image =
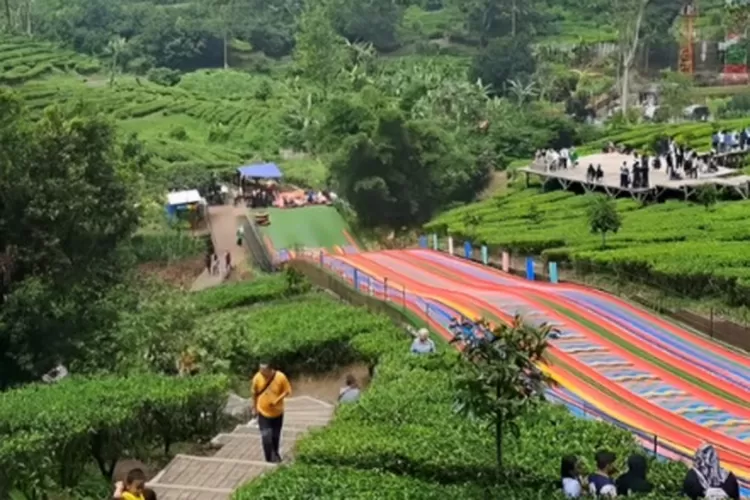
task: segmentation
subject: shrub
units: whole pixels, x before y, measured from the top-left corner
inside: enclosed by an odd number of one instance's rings
[[[238,283],[226,284],[220,287],[212,288],[193,294],[193,301],[198,309],[204,311],[219,311],[273,301],[287,297],[290,292],[283,276],[279,275],[272,275],[267,277],[261,277],[248,281]]]
[[[180,126],[177,126],[170,129],[168,136],[173,139],[180,141],[184,141],[188,139],[188,134],[184,127]]]
[[[174,230],[155,234],[146,233],[133,236],[130,247],[137,262],[142,263],[151,262],[166,263],[197,256],[205,249],[206,244],[204,238],[196,238],[188,233]]]
[[[101,65],[98,60],[90,59],[92,60],[87,59],[76,62],[74,66],[74,70],[78,73],[82,75],[91,75],[96,73],[101,70]]]
[[[111,475],[115,463],[128,451],[143,450],[160,444],[168,454],[171,444],[180,441],[208,439],[220,430],[228,383],[224,377],[209,377],[175,378],[152,375],[141,375],[124,378],[108,377],[87,379],[74,377],[52,385],[32,385],[0,394],[0,497],[8,493],[3,488],[17,488],[30,494],[40,485],[55,484],[59,488],[74,487],[80,480],[83,472],[89,463],[95,462],[105,476]]]
[[[233,373],[251,373],[263,359],[282,367],[287,374],[323,372],[339,366],[343,366],[361,358],[348,342],[358,335],[377,331],[386,338],[389,331],[393,333],[395,329],[386,317],[363,314],[360,310],[336,301],[326,295],[312,294],[271,306],[257,307],[249,309],[234,309],[210,315],[198,324],[199,340],[202,349],[210,353],[216,358],[228,360]]]
[[[157,84],[169,87],[175,86],[180,82],[181,78],[180,72],[169,68],[160,67],[158,68],[153,68],[148,71],[147,76],[148,80]]]

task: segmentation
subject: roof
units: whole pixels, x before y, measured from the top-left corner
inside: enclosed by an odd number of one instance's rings
[[[277,165],[272,163],[266,164],[255,164],[238,167],[237,171],[244,177],[267,178],[281,178],[282,174]]]
[[[168,205],[172,206],[189,204],[193,203],[197,203],[201,201],[201,196],[197,190],[193,189],[194,190],[188,190],[168,193],[167,197],[168,199]]]

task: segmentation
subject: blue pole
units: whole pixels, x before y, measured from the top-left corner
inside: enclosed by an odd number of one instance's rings
[[[427,248],[427,237],[425,236],[420,236],[419,239],[419,247],[423,248]]]
[[[359,288],[359,274],[357,269],[355,268],[353,271],[353,277],[354,287],[358,292]]]
[[[435,232],[435,234],[433,234],[433,250],[437,251],[438,249],[438,236]]]
[[[486,245],[483,245],[481,250],[482,254],[482,260],[484,265],[488,265],[488,249]]]
[[[555,262],[549,262],[549,272],[550,282],[553,283],[558,283],[558,272],[557,263]]]
[[[535,278],[534,269],[534,262],[532,257],[527,257],[526,262],[526,271],[527,279],[532,280],[532,282]]]
[[[464,250],[465,258],[470,259],[471,259],[472,255],[472,246],[470,242],[468,241],[467,240],[464,244]]]

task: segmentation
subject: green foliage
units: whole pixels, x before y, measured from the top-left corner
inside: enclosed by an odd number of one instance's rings
[[[744,201],[718,202],[710,212],[698,205],[676,200],[643,207],[634,201],[622,199],[615,201],[623,225],[616,234],[608,234],[606,250],[601,248],[601,235],[591,233],[587,217],[591,198],[564,191],[542,193],[534,189],[525,189],[449,211],[436,218],[424,227],[431,232],[444,226],[457,240],[475,238],[486,241],[495,253],[500,248],[523,255],[541,255],[546,259],[570,263],[582,272],[598,272],[610,274],[623,280],[642,282],[689,297],[718,296],[731,303],[750,303],[750,277],[745,268],[750,261],[750,255],[746,249],[750,231],[747,220],[750,204]],[[465,225],[465,216],[469,212],[483,217],[483,223],[475,230]],[[545,219],[541,224],[529,224],[527,216],[533,204]]]
[[[115,143],[115,132],[112,124],[100,116],[79,113],[74,119],[57,109],[49,109],[40,121],[31,124],[19,102],[7,92],[0,91],[0,113],[4,118],[0,130],[0,228],[0,249],[6,260],[4,279],[0,280],[0,387],[35,379],[50,368],[55,358],[71,359],[79,356],[98,331],[109,326],[114,312],[106,303],[109,289],[121,281],[126,270],[120,247],[135,230],[138,218],[132,193],[121,173],[127,163]],[[40,312],[43,303],[46,313]]]
[[[71,378],[53,385],[33,385],[0,394],[0,492],[7,493],[6,488],[16,488],[27,495],[36,495],[44,488],[60,489],[77,486],[84,468],[89,464],[96,463],[105,477],[109,479],[116,461],[130,453],[136,454],[160,445],[168,452],[171,444],[182,441],[208,439],[220,429],[228,384],[224,377],[169,378],[150,375],[142,375],[125,378]]]
[[[158,68],[149,69],[147,76],[148,80],[157,84],[169,87],[175,86],[180,82],[181,76],[179,72],[169,68],[160,67]]]
[[[400,111],[388,110],[382,113],[374,130],[349,137],[330,168],[339,185],[341,193],[349,200],[363,224],[368,226],[385,225],[398,228],[427,220],[447,200],[466,199],[473,196],[473,188],[482,185],[486,180],[488,173],[486,167],[471,165],[452,138],[431,124],[421,121],[407,121]]]
[[[497,94],[501,95],[506,94],[511,80],[528,81],[535,70],[535,62],[531,51],[530,40],[524,36],[509,38],[499,38],[493,41],[474,58],[471,71],[472,77],[480,80],[485,84],[490,85]]]
[[[204,238],[198,238],[185,231],[171,230],[167,229],[162,232],[156,233],[144,233],[135,235],[131,238],[130,246],[137,263],[155,262],[160,263],[169,263],[200,255],[206,247]]]
[[[344,366],[358,357],[347,342],[358,335],[376,331],[383,332],[393,331],[391,324],[384,318],[362,314],[360,310],[337,302],[326,295],[310,295],[303,298],[295,298],[285,303],[244,309],[234,309],[210,315],[200,320],[196,328],[196,347],[210,359],[226,360],[232,373],[251,373],[261,360],[268,360],[277,366],[283,366],[286,374],[321,372],[337,366]]]
[[[219,287],[211,288],[192,294],[192,301],[200,312],[214,312],[278,300],[288,296],[289,292],[289,287],[285,278],[277,274],[264,277],[258,277],[250,281],[225,284]]]
[[[331,5],[326,3],[308,4],[300,17],[294,56],[298,68],[302,75],[322,87],[324,92],[338,76],[343,67],[345,53],[344,40],[335,32],[331,22]]]
[[[707,211],[711,208],[717,203],[719,194],[717,189],[714,184],[708,184],[701,186],[696,190],[696,197],[699,203],[704,206]]]
[[[402,337],[374,334],[356,336],[353,345],[379,360],[372,383],[357,404],[340,407],[332,424],[299,442],[295,465],[271,473],[239,490],[235,498],[285,498],[290,497],[375,498],[372,493],[356,494],[377,481],[383,481],[377,493],[393,491],[392,497],[441,498],[454,492],[464,498],[559,498],[559,458],[567,454],[577,454],[586,460],[597,449],[606,448],[614,451],[622,462],[639,449],[630,434],[603,423],[574,418],[562,407],[542,404],[530,409],[517,421],[518,433],[507,437],[503,479],[499,480],[494,464],[494,437],[492,426],[457,413],[453,377],[459,367],[456,355],[451,351],[432,356],[413,356],[408,353],[408,342]],[[686,471],[683,465],[653,463],[650,475],[660,492],[673,493]]]
[[[516,316],[510,325],[503,324],[492,331],[493,339],[477,342],[461,337],[455,339],[462,345],[461,356],[465,362],[460,366],[464,369],[455,380],[459,413],[468,417],[491,421],[495,428],[497,466],[502,472],[503,460],[503,437],[507,428],[517,435],[518,431],[517,419],[541,400],[550,380],[536,365],[545,362],[545,352],[548,346],[547,337],[554,330],[546,324],[538,328],[525,324],[521,316]]]
[[[606,233],[611,232],[616,233],[620,228],[622,224],[622,220],[620,215],[617,211],[615,201],[609,196],[600,195],[593,199],[588,210],[588,220],[590,228],[593,233],[601,234],[602,240],[602,248],[606,247]]]

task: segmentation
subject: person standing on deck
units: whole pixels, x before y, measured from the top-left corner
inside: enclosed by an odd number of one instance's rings
[[[274,369],[267,363],[262,363],[252,380],[251,388],[253,403],[253,416],[257,416],[265,459],[269,463],[280,463],[282,459],[280,455],[280,443],[284,413],[284,401],[292,392],[291,384],[284,373]]]

